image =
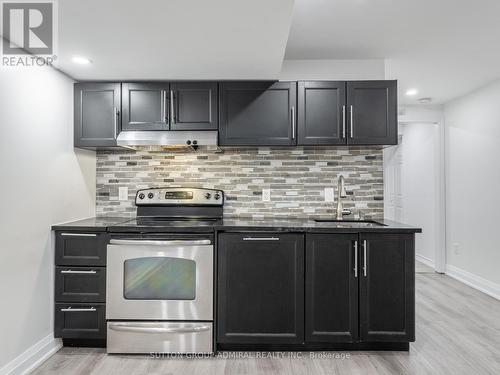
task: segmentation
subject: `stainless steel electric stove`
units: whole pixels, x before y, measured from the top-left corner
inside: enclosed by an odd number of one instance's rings
[[[224,193],[219,190],[196,188],[156,188],[140,190],[136,194],[137,217],[127,222],[110,227],[111,239],[107,249],[107,353],[212,353],[214,349],[213,303],[214,275],[214,226],[222,220]]]

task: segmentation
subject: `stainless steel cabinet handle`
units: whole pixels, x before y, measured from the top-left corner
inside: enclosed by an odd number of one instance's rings
[[[354,138],[354,116],[353,114],[354,110],[353,105],[351,105],[350,108],[350,138]]]
[[[291,117],[292,135],[292,139],[295,139],[295,108],[293,105],[291,108]]]
[[[123,325],[110,323],[109,326],[110,330],[129,332],[152,333],[156,334],[167,333],[194,333],[199,332],[206,331],[210,330],[210,326],[206,326],[184,327],[175,327],[170,328],[164,327],[150,327],[127,325]]]
[[[117,107],[113,107],[113,112],[114,128],[114,132],[115,138],[116,138],[118,130],[118,111]]]
[[[171,123],[174,124],[175,124],[176,120],[175,113],[174,96],[174,91],[172,90],[170,90],[170,95],[171,113]]]
[[[61,233],[61,236],[66,236],[83,237],[96,237],[97,235],[98,234],[88,233]]]
[[[281,239],[277,237],[246,237],[242,239],[244,240],[242,241],[278,241]]]
[[[168,120],[166,114],[166,109],[167,105],[166,100],[166,92],[165,90],[161,90],[161,121],[163,121],[168,124]]]
[[[357,239],[354,243],[354,277],[357,278],[358,276],[358,243]]]
[[[346,136],[346,107],[344,104],[342,107],[342,125],[343,123],[342,132],[342,138],[345,138]]]
[[[96,274],[96,271],[94,270],[90,270],[86,271],[82,270],[61,270],[60,273],[63,274]]]
[[[367,275],[367,240],[364,240],[363,243],[363,253],[364,251],[363,257],[364,259],[363,272],[365,278]]]
[[[59,310],[62,312],[93,312],[97,311],[96,308],[93,307],[89,308],[75,308],[70,307],[66,308],[63,308]]]
[[[140,245],[157,246],[190,246],[207,245],[211,245],[211,240],[166,240],[162,241],[152,240],[125,240],[114,239],[110,240],[110,245],[127,245],[136,246]]]

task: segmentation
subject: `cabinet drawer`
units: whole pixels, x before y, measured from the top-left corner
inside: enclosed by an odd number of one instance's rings
[[[56,238],[55,261],[56,265],[61,266],[105,266],[106,262],[106,248],[109,237],[107,233],[77,232],[63,232],[56,232]]]
[[[106,276],[106,272],[105,268],[96,267],[92,268],[72,267],[56,267],[55,282],[55,298],[56,302],[105,302]]]
[[[55,331],[54,335],[56,338],[79,339],[106,339],[106,333],[105,304],[73,304],[55,303]]]

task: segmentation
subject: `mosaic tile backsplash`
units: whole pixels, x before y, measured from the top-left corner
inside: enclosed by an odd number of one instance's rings
[[[137,151],[129,150],[97,151],[97,192],[96,209],[98,215],[135,216],[134,200],[137,189],[152,187],[177,186],[201,187],[222,189],[226,195],[224,210],[225,217],[277,218],[292,217],[302,218],[334,215],[337,203],[325,202],[325,187],[334,187],[337,200],[337,179],[340,174],[344,175],[348,197],[344,201],[344,207],[352,209],[354,215],[376,218],[383,217],[383,156],[381,148],[363,147],[337,148],[322,147],[262,148],[225,148],[223,153],[201,151],[190,153],[172,153],[164,151]],[[118,200],[118,191],[121,186],[128,186],[129,200],[123,201]],[[271,188],[271,202],[262,201],[262,188]]]

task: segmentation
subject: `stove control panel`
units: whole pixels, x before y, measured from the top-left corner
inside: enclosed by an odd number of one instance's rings
[[[169,187],[167,188],[151,188],[138,190],[136,195],[135,202],[136,206],[170,206],[168,205],[204,206],[208,205],[213,206],[223,206],[224,200],[224,193],[220,190],[200,188],[181,188]]]

